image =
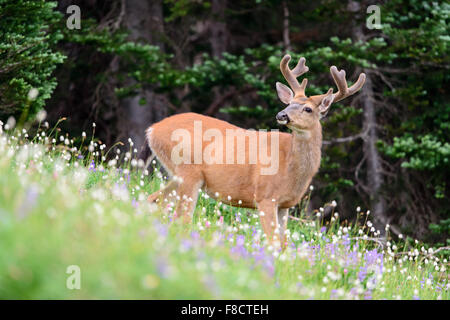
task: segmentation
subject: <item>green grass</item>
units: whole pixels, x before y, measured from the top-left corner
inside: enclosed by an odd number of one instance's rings
[[[381,245],[370,228],[370,215],[364,212],[354,213],[362,216],[363,225],[345,225],[336,218],[324,228],[321,216],[289,220],[289,247],[283,252],[268,246],[260,229],[257,215],[251,210],[228,207],[201,194],[192,224],[184,225],[180,219],[173,221],[172,213],[145,202],[149,193],[158,189],[163,181],[161,174],[149,175],[138,162],[132,161],[133,147],[129,146],[130,154],[117,154],[117,163],[101,159],[109,150],[94,144],[88,150],[89,140],[77,139],[77,149],[69,139],[61,142],[56,129],[54,138],[43,137],[42,130],[30,139],[23,130],[0,133],[0,299],[290,299],[449,299],[447,262],[442,251],[435,255],[410,239]],[[67,268],[73,265],[80,267],[81,289],[67,288]]]

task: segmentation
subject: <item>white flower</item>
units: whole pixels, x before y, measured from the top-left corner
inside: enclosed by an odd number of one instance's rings
[[[16,121],[14,117],[10,116],[8,119],[6,124],[4,128],[5,128],[5,130],[13,129],[15,127],[16,123]]]
[[[29,90],[28,95],[28,100],[32,101],[35,100],[39,93],[38,89],[34,88],[33,88]]]
[[[41,110],[36,114],[36,118],[38,122],[40,122],[44,121],[47,115],[47,112],[43,109]]]

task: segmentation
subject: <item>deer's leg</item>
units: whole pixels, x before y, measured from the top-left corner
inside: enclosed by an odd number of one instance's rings
[[[280,231],[278,225],[278,208],[276,203],[270,200],[264,200],[257,204],[257,207],[259,212],[261,225],[269,243],[275,245],[280,245]]]
[[[278,209],[278,220],[280,232],[280,238],[281,244],[283,248],[286,246],[286,237],[285,232],[287,229],[287,225],[289,214],[288,216],[289,210],[290,209]]]
[[[178,175],[184,180],[179,185],[176,191],[179,198],[175,211],[178,216],[183,216],[183,221],[186,223],[190,223],[195,209],[198,197],[199,190],[203,185],[203,179],[201,174],[194,174],[193,175],[191,171],[190,174],[184,176],[180,174]]]
[[[149,194],[148,200],[150,203],[154,202],[159,199],[162,199],[167,198],[168,194],[177,188],[179,183],[174,180],[171,180],[164,188],[155,192],[150,195]]]

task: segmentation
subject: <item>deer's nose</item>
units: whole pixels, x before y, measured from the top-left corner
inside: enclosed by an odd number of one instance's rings
[[[282,111],[278,113],[276,117],[277,121],[281,124],[287,124],[290,120],[286,112],[284,111]]]

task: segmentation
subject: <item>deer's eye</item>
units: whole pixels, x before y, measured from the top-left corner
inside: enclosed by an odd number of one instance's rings
[[[312,109],[308,107],[304,107],[306,108],[302,109],[308,113],[311,113],[312,111]]]

